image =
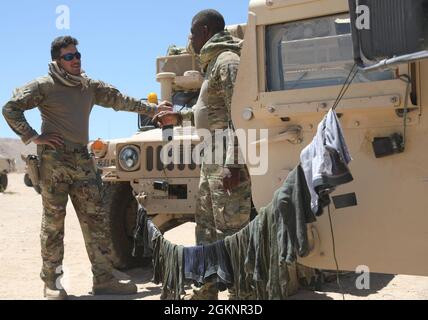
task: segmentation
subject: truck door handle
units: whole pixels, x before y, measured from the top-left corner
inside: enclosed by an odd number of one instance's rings
[[[303,128],[299,125],[294,125],[286,128],[286,130],[281,132],[277,135],[272,136],[267,139],[264,139],[258,140],[252,143],[254,145],[258,145],[264,143],[276,143],[283,142],[285,141],[295,145],[303,143]]]

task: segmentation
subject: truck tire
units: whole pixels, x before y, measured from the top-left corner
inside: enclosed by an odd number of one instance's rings
[[[133,231],[135,227],[138,205],[132,193],[132,189],[129,183],[123,182],[117,183],[104,183],[103,190],[103,199],[105,208],[110,220],[110,228],[114,251],[112,257],[114,268],[121,270],[128,270],[133,268],[147,266],[151,260],[132,256],[134,243],[133,238]]]
[[[2,192],[6,191],[8,184],[8,179],[7,174],[2,174],[4,173],[0,174],[0,192]]]
[[[29,176],[29,174],[25,174],[24,179],[24,184],[28,187],[33,187],[33,184]]]

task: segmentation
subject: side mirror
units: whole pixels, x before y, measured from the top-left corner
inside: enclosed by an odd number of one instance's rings
[[[428,0],[349,0],[355,61],[361,65],[368,61],[376,62],[385,59],[390,59],[396,57],[420,52],[428,49]]]

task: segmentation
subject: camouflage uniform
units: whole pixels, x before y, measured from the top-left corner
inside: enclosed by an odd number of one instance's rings
[[[222,164],[217,164],[206,163],[206,153],[202,163],[197,210],[195,218],[197,224],[196,229],[196,240],[198,244],[205,244],[212,243],[238,231],[249,223],[251,208],[251,185],[249,173],[246,164],[238,164],[239,147],[237,139],[233,138],[232,143],[227,144]],[[190,121],[195,124],[197,129],[208,129],[213,135],[218,130],[233,130],[231,115],[231,104],[234,86],[240,61],[240,52],[242,45],[242,40],[233,38],[227,30],[213,36],[204,46],[199,57],[201,64],[205,71],[205,79],[198,102],[193,110],[181,112],[181,122]],[[238,168],[240,172],[240,183],[229,195],[223,187],[223,174],[224,168]],[[204,287],[211,294],[216,294],[216,289],[210,284]],[[208,143],[209,147],[205,149],[205,153],[210,152],[214,154],[216,147]]]
[[[42,221],[41,242],[43,265],[41,275],[42,280],[50,285],[54,284],[60,272],[59,268],[62,264],[64,253],[64,223],[69,195],[79,220],[83,234],[94,277],[94,283],[103,283],[112,279],[112,270],[110,258],[113,252],[108,215],[104,210],[101,195],[101,181],[93,159],[84,146],[78,147],[74,150],[67,146],[58,150],[54,150],[47,146],[39,147],[38,151],[41,161],[40,171],[41,175],[41,186],[44,212]]]
[[[42,133],[58,133],[63,136],[65,141],[64,146],[55,150],[47,146],[37,146],[40,159],[40,176],[43,205],[43,215],[41,233],[41,246],[43,263],[41,278],[49,288],[56,288],[56,281],[62,272],[61,268],[64,254],[64,222],[68,197],[70,196],[80,222],[94,277],[94,284],[104,283],[113,279],[111,258],[112,246],[108,216],[103,207],[101,192],[101,179],[97,171],[94,160],[87,150],[89,116],[94,104],[121,110],[143,113],[153,115],[156,111],[152,105],[123,95],[115,88],[102,82],[90,80],[89,88],[64,86],[49,75],[38,79],[21,88],[17,89],[13,97],[3,108],[3,114],[11,128],[20,136],[24,143],[28,144],[37,136],[37,132],[33,130],[24,117],[24,111],[38,107],[42,114]]]
[[[201,178],[199,186],[198,209],[195,217],[196,223],[196,240],[199,245],[203,245],[212,243],[218,240],[222,240],[226,237],[234,234],[239,231],[249,223],[251,208],[251,186],[249,173],[244,165],[240,170],[240,184],[229,194],[224,190],[223,183],[223,170],[222,166],[215,164],[208,164],[202,163]]]

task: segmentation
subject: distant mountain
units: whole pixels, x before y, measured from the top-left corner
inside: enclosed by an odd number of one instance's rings
[[[27,155],[30,154],[36,154],[36,146],[33,144],[26,146],[21,140],[17,139],[0,138],[0,156],[5,158],[16,159],[17,169],[19,172],[23,172],[25,168],[25,163],[21,159],[21,154]]]

